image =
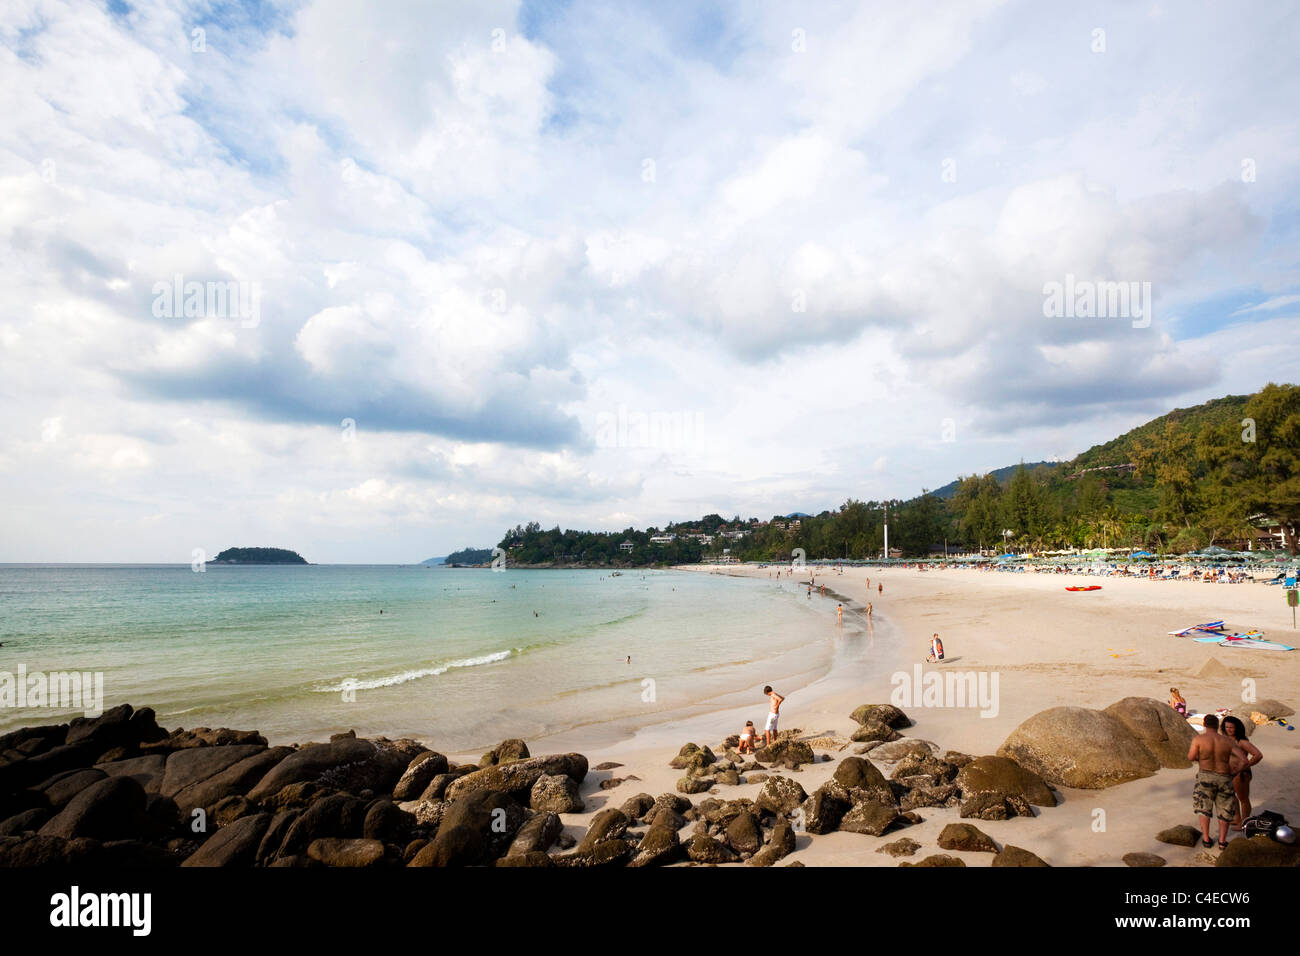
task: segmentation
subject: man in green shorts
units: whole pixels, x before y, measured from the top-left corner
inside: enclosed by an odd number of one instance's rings
[[[1219,850],[1226,848],[1228,829],[1236,814],[1237,803],[1232,777],[1246,762],[1245,753],[1228,737],[1219,732],[1219,718],[1212,714],[1204,716],[1205,731],[1193,740],[1187,758],[1198,762],[1198,769],[1193,794],[1194,813],[1201,818],[1201,827],[1204,847],[1213,846],[1210,834],[1210,817],[1217,816],[1219,823]]]

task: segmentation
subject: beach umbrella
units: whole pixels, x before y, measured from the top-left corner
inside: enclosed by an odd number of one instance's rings
[[[1138,551],[1132,553],[1131,558],[1155,558],[1155,555],[1149,552],[1145,551]]]

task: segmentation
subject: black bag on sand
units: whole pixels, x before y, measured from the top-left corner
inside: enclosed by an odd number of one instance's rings
[[[1246,819],[1243,823],[1242,832],[1247,837],[1262,835],[1272,837],[1279,826],[1287,825],[1287,821],[1283,815],[1268,810],[1264,810]]]

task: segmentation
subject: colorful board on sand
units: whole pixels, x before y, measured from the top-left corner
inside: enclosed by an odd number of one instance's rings
[[[1284,651],[1291,651],[1295,648],[1278,642],[1268,641],[1250,638],[1224,640],[1220,642],[1220,646],[1239,647]]]
[[[1223,644],[1248,639],[1257,639],[1263,636],[1263,632],[1257,631],[1250,631],[1245,633],[1233,634],[1217,634],[1205,637],[1198,637],[1193,639],[1197,642],[1206,643],[1218,643]]]
[[[1068,591],[1076,592],[1083,591],[1091,591],[1100,590],[1101,586],[1094,585],[1092,586],[1085,586],[1081,587],[1077,586],[1069,586],[1065,588]]]
[[[1184,636],[1193,631],[1203,631],[1208,632],[1221,630],[1224,626],[1224,621],[1215,621],[1203,624],[1195,625],[1189,627],[1182,630],[1167,632],[1172,636]]]

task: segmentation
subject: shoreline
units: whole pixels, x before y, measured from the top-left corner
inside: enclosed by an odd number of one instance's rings
[[[1107,580],[1100,592],[1067,593],[1056,575],[967,575],[909,568],[809,568],[830,593],[813,593],[834,629],[834,604],[842,600],[847,613],[828,666],[768,681],[785,695],[780,729],[811,746],[815,759],[791,766],[740,767],[732,782],[709,776],[707,792],[685,803],[691,813],[765,799],[771,785],[762,777],[787,777],[805,794],[826,791],[843,761],[861,749],[848,738],[856,730],[855,707],[890,704],[898,675],[929,671],[994,673],[1001,677],[994,712],[909,701],[901,707],[913,723],[901,731],[905,740],[933,741],[934,753],[962,761],[993,754],[1016,727],[1038,712],[1062,705],[1099,709],[1128,698],[1161,698],[1170,685],[1181,687],[1194,711],[1232,704],[1246,680],[1259,695],[1292,703],[1300,672],[1300,653],[1233,650],[1168,636],[1167,631],[1202,620],[1225,618],[1232,627],[1252,625],[1280,637],[1290,613],[1276,592],[1261,588],[1158,588],[1145,579]],[[951,796],[937,804],[921,804],[912,824],[877,837],[836,829],[812,834],[796,827],[782,861],[810,866],[897,866],[898,859],[876,850],[903,837],[920,844],[913,860],[936,854],[949,824],[972,823],[998,846],[1021,848],[1053,866],[1124,866],[1126,854],[1156,854],[1170,866],[1213,866],[1219,852],[1156,841],[1157,832],[1193,823],[1190,797],[1194,773],[1189,769],[1162,769],[1126,783],[1097,790],[1053,785],[1058,805],[1034,809],[1032,817],[966,819]],[[642,801],[682,799],[683,771],[669,765],[687,742],[712,748],[725,762],[721,742],[750,718],[761,728],[767,702],[735,691],[694,703],[686,712],[630,729],[623,720],[603,721],[526,740],[531,754],[582,753],[585,769],[573,790],[582,810],[558,811],[557,847],[579,846],[620,807],[631,812]],[[1254,729],[1252,739],[1266,756],[1254,780],[1253,806],[1300,818],[1300,736],[1270,724]],[[684,847],[690,841],[694,863],[702,817],[681,820],[681,852],[667,862],[687,863]],[[937,665],[922,664],[930,631],[942,634],[948,659]],[[990,865],[994,854],[972,848],[944,851],[968,867]],[[674,569],[758,578],[770,570],[731,566]],[[435,811],[427,801],[393,801],[417,820]],[[482,752],[443,752],[452,765],[482,765]],[[897,764],[868,753],[866,758],[888,774]],[[874,603],[873,627],[865,628],[859,609]],[[563,853],[535,865],[575,865]],[[438,740],[423,735],[414,741],[437,750]],[[384,857],[397,866],[392,844]]]

